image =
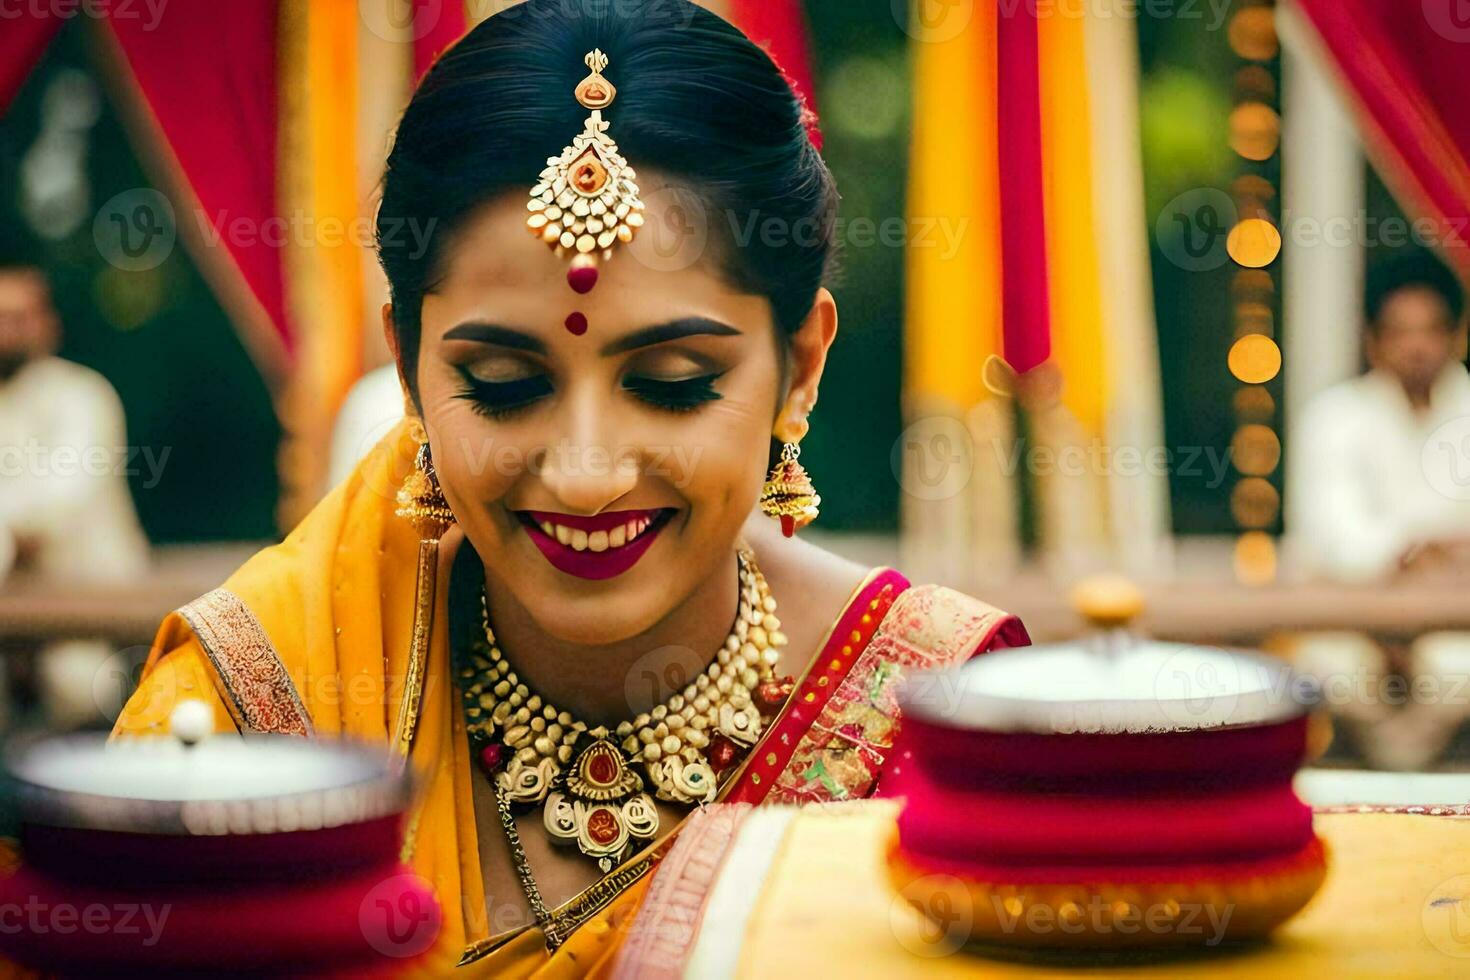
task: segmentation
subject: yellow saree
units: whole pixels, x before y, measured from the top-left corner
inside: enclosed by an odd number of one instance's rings
[[[324,499],[284,542],[257,554],[218,589],[166,618],[158,633],[139,686],[117,722],[115,734],[163,733],[173,706],[182,699],[199,698],[213,705],[216,731],[272,731],[307,736],[348,736],[381,745],[391,754],[405,746],[421,790],[407,825],[404,858],[434,889],[445,913],[430,952],[412,962],[412,974],[431,976],[575,977],[605,970],[651,879],[649,872],[672,842],[666,838],[561,909],[575,928],[567,942],[549,956],[539,929],[528,929],[507,942],[491,946],[472,794],[474,770],[450,665],[449,568],[442,560],[433,595],[415,596],[419,538],[394,512],[395,492],[412,467],[416,446],[402,425],[387,436],[343,483]],[[787,705],[720,798],[750,803],[857,798],[872,792],[896,724],[893,685],[904,669],[954,663],[993,646],[1026,643],[1020,623],[980,602],[939,587],[912,587],[892,570],[876,570],[857,591]],[[423,603],[433,609],[432,629],[414,645],[415,611]],[[421,663],[409,664],[414,648],[422,652]]]

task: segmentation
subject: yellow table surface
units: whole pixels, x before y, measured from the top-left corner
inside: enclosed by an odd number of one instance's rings
[[[1324,886],[1302,913],[1281,928],[1270,943],[1239,949],[1207,949],[1167,959],[1077,959],[1067,964],[1005,961],[951,949],[937,929],[889,888],[882,853],[892,831],[896,806],[882,803],[804,813],[792,826],[750,921],[738,971],[740,977],[984,977],[1007,978],[1068,977],[1212,977],[1364,978],[1397,976],[1470,978],[1470,819],[1396,814],[1318,815],[1315,828],[1330,848],[1330,867]]]

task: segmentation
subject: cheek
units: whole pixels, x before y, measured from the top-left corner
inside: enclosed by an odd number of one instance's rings
[[[500,498],[515,481],[524,467],[525,454],[515,445],[501,437],[489,421],[475,411],[471,402],[456,396],[457,390],[449,384],[429,380],[420,391],[425,426],[430,435],[436,470],[447,500],[461,522],[473,525],[478,521],[484,503]]]
[[[671,444],[663,453],[670,481],[692,502],[716,512],[732,509],[739,513],[732,519],[741,520],[756,502],[765,473],[770,442],[774,397],[773,385],[729,385],[722,399],[670,425]]]

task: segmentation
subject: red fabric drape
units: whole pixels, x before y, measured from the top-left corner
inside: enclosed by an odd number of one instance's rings
[[[464,3],[460,0],[414,0],[414,78],[420,80],[442,52],[464,35],[467,29]]]
[[[792,85],[805,100],[811,114],[808,130],[814,144],[821,149],[822,138],[817,125],[815,92],[808,25],[801,0],[730,0],[730,20],[767,51],[775,62],[787,75]]]
[[[1470,20],[1457,0],[1430,0],[1407,11],[1402,0],[1299,0],[1299,5],[1320,35],[1351,95],[1368,147],[1405,209],[1438,222],[1441,254],[1469,281],[1470,273],[1470,132]]]
[[[997,119],[1001,221],[1003,350],[1006,361],[1021,374],[1044,363],[1050,357],[1051,337],[1044,198],[1039,65],[1039,30],[1035,3],[1022,3],[1012,12],[1001,11],[997,19]],[[989,88],[988,79],[978,81]]]
[[[179,235],[230,313],[241,325],[247,342],[268,375],[282,367],[293,346],[284,300],[281,246],[293,229],[278,213],[278,132],[277,5],[265,2],[219,4],[196,2],[171,4],[167,15],[151,26],[142,20],[115,18],[103,22],[120,49],[120,82],[135,95],[134,130],[142,155],[154,162],[174,199]]]
[[[0,112],[5,111],[63,22],[61,18],[49,13],[21,12],[17,18],[6,19],[0,32]]]

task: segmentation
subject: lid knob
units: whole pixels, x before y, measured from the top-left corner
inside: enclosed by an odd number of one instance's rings
[[[211,733],[213,726],[213,712],[205,702],[195,699],[180,701],[169,716],[170,732],[184,744],[191,746],[201,741]]]
[[[1143,593],[1131,579],[1120,575],[1099,575],[1084,579],[1073,589],[1071,597],[1076,611],[1095,628],[1101,629],[1125,627],[1142,613],[1145,605]]]

